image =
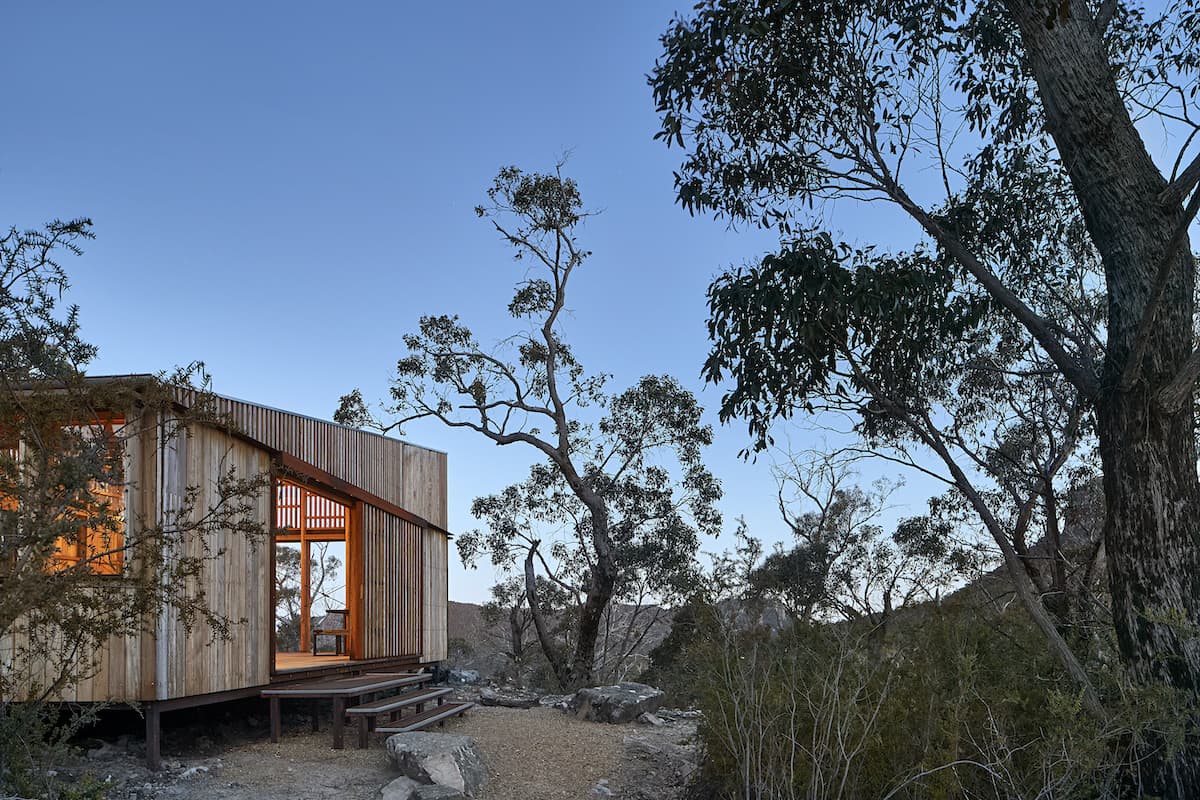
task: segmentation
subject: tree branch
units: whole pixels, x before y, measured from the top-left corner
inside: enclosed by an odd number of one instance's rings
[[[1168,243],[1156,271],[1150,297],[1143,310],[1131,352],[1127,359],[1118,387],[1119,392],[1128,392],[1140,375],[1142,362],[1149,347],[1154,319],[1162,301],[1175,257],[1187,235],[1188,228],[1200,207],[1200,192],[1195,192],[1184,211],[1184,216],[1179,222]]]
[[[1118,7],[1118,0],[1105,0],[1097,11],[1094,21],[1096,28],[1099,34],[1103,35],[1111,21]]]
[[[1173,414],[1181,410],[1185,403],[1192,395],[1197,379],[1200,379],[1200,350],[1194,350],[1184,362],[1179,371],[1169,384],[1157,393],[1156,402],[1160,409],[1166,413]]]
[[[1165,204],[1173,204],[1182,202],[1184,197],[1200,182],[1200,154],[1197,154],[1187,167],[1176,177],[1159,196],[1159,200]]]
[[[1054,333],[1051,323],[1028,306],[986,266],[955,236],[948,231],[919,206],[893,178],[877,150],[871,142],[875,158],[881,172],[877,177],[883,190],[899,205],[960,264],[975,278],[993,299],[1012,314],[1031,334],[1067,379],[1087,398],[1094,401],[1099,395],[1099,384],[1095,368],[1082,363],[1067,350]]]

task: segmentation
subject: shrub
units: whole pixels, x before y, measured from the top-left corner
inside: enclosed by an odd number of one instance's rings
[[[695,664],[694,687],[706,720],[700,732],[706,752],[698,795],[723,798],[990,798],[1079,798],[1136,794],[1137,765],[1132,753],[1143,752],[1147,742],[1179,742],[1183,732],[1174,720],[1187,719],[1180,698],[1163,694],[1134,694],[1110,679],[1106,689],[1110,714],[1103,720],[1086,713],[1074,688],[1044,649],[1036,631],[1020,619],[986,618],[970,610],[934,609],[916,615],[885,641],[872,629],[852,625],[802,626],[780,633],[722,631],[708,640],[696,639],[685,660]]]

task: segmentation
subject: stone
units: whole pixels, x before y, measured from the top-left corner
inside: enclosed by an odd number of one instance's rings
[[[570,711],[582,719],[616,724],[630,722],[638,718],[642,713],[652,713],[660,707],[665,693],[656,688],[643,684],[630,682],[607,686],[585,688],[577,691],[570,703]]]
[[[447,682],[452,685],[469,685],[481,683],[481,677],[479,672],[475,670],[465,670],[452,669],[447,672]]]
[[[645,712],[638,716],[637,721],[640,723],[653,726],[661,726],[665,724],[665,721],[661,718],[653,713]]]
[[[680,800],[687,795],[686,787],[691,783],[699,763],[698,747],[693,743],[683,744],[668,740],[661,730],[624,737],[623,744],[625,757],[622,762],[621,787],[623,800]]]
[[[412,732],[391,735],[386,742],[389,755],[402,774],[421,784],[438,784],[449,787],[468,797],[476,797],[487,781],[488,775],[486,763],[474,739],[466,735],[428,732]]]
[[[408,777],[401,776],[392,781],[380,789],[380,796],[381,800],[412,800],[414,791],[422,785]]]
[[[703,718],[703,712],[698,710],[685,710],[676,708],[672,709],[665,708],[657,710],[656,715],[665,721],[686,721],[697,722]]]
[[[593,787],[591,791],[592,795],[600,797],[615,797],[615,792],[609,787],[609,783],[608,779],[600,779]]]
[[[436,784],[431,784],[418,787],[411,796],[411,800],[465,800],[466,796],[457,790],[450,787]]]
[[[122,749],[111,743],[103,742],[100,747],[88,750],[86,755],[89,760],[98,761],[106,761],[118,756],[122,753]]]
[[[565,695],[545,694],[539,700],[539,705],[543,707],[559,709],[565,711],[569,709],[572,695]]]
[[[525,690],[494,688],[489,687],[481,690],[479,694],[479,701],[482,706],[497,706],[522,709],[527,709],[539,705],[540,695]]]

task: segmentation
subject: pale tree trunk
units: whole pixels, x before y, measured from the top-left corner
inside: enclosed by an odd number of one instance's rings
[[[1049,131],[1061,153],[1093,241],[1103,260],[1109,300],[1109,338],[1096,403],[1107,512],[1104,536],[1116,629],[1123,658],[1134,681],[1145,684],[1164,682],[1190,694],[1200,687],[1200,641],[1196,634],[1200,620],[1200,484],[1197,477],[1195,433],[1191,402],[1174,411],[1163,410],[1157,398],[1179,372],[1192,349],[1195,265],[1185,236],[1173,253],[1168,246],[1186,219],[1179,203],[1161,199],[1166,184],[1135,129],[1116,86],[1100,30],[1083,0],[1048,2],[1005,2],[1020,28],[1029,67],[1037,81]],[[1172,797],[1200,797],[1200,749],[1193,740],[1171,764],[1156,764],[1147,791]],[[1161,264],[1170,268],[1137,380],[1122,381]]]

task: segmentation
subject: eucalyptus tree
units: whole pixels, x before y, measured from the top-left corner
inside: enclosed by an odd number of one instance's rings
[[[926,516],[903,518],[889,534],[883,525],[886,513],[892,510],[891,498],[901,484],[881,479],[863,488],[853,467],[863,456],[843,451],[790,453],[775,464],[779,513],[792,534],[793,546],[779,545],[749,572],[749,595],[776,598],[801,624],[832,618],[865,621],[883,630],[896,609],[915,602],[936,601],[944,590],[977,571],[978,553],[972,542],[959,542],[947,520]]]
[[[652,576],[661,590],[689,571],[699,532],[715,533],[719,526],[719,484],[702,462],[702,451],[713,439],[694,396],[671,377],[647,376],[624,392],[609,394],[606,375],[587,373],[562,335],[570,280],[589,255],[577,242],[575,230],[587,217],[575,182],[559,174],[526,173],[510,166],[501,170],[488,193],[490,205],[476,208],[515,250],[515,258],[534,274],[518,283],[507,309],[519,328],[494,348],[486,350],[455,316],[424,316],[416,332],[403,337],[409,354],[399,359],[384,419],[372,411],[357,390],[345,396],[335,417],[340,422],[388,431],[423,417],[472,431],[502,446],[522,444],[544,457],[525,481],[474,503],[473,511],[488,522],[488,532],[463,536],[459,547],[467,562],[488,551],[496,564],[507,567],[523,557],[526,595],[541,645],[562,687],[588,683],[596,665],[596,645],[609,603],[640,577]],[[579,599],[572,651],[564,654],[550,631],[539,601],[538,571]],[[546,558],[538,531],[540,524],[567,530]]]
[[[1200,362],[1195,333],[1195,265],[1187,234],[1199,206],[1200,156],[1192,155],[1200,27],[1193,2],[1170,3],[1155,16],[1119,0],[859,0],[855,2],[709,1],[670,25],[651,80],[663,124],[658,136],[688,149],[676,183],[684,207],[780,227],[783,247],[760,264],[758,280],[716,286],[713,303],[733,313],[715,316],[713,377],[732,370],[738,382],[722,411],[748,417],[760,437],[769,419],[836,385],[844,368],[846,387],[877,397],[903,395],[908,403],[875,405],[880,421],[923,422],[946,382],[938,362],[962,363],[979,333],[998,323],[1017,327],[1093,415],[1107,512],[1104,535],[1113,618],[1123,659],[1135,682],[1200,691],[1200,496],[1192,403]],[[879,202],[906,217],[917,230],[912,250],[894,254],[834,242],[828,220],[806,212],[851,198]],[[1148,789],[1173,796],[1200,795],[1200,747],[1192,743],[1149,779]],[[1096,266],[1085,288],[1099,291],[1102,319],[1070,292],[1062,271],[1082,261]],[[773,277],[786,277],[797,291],[784,301]],[[866,356],[852,367],[842,356],[856,348]],[[1160,166],[1150,154],[1168,147],[1174,152]],[[940,443],[912,434],[940,456]],[[1074,263],[1053,255],[1065,247],[1075,254]]]

